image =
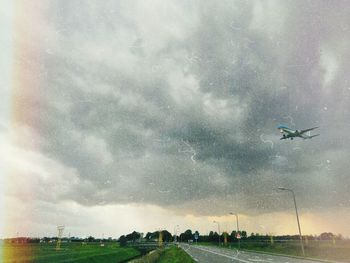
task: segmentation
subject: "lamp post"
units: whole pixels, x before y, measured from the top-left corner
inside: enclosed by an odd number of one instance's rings
[[[176,244],[177,240],[177,230],[179,226],[180,225],[176,225],[174,228],[174,241]]]
[[[218,231],[219,233],[218,232],[219,236],[219,247],[220,245],[220,226],[219,222],[215,221],[213,221],[213,223],[217,223],[218,225]]]
[[[278,187],[278,189],[284,191],[288,191],[292,193],[293,197],[294,203],[296,214],[298,227],[299,231],[299,235],[301,247],[303,256],[305,257],[305,253],[304,248],[302,237],[300,224],[299,219],[297,207],[294,191],[291,189],[286,188],[282,187]]]
[[[236,217],[237,230],[237,234],[239,234],[239,224],[238,215],[239,214],[230,212],[229,214],[231,215],[235,215]],[[236,238],[238,239],[238,247],[240,250],[240,238]]]

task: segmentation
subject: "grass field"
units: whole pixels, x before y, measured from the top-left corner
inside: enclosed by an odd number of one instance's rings
[[[6,263],[25,263],[30,262],[41,263],[48,262],[52,263],[67,262],[81,263],[86,262],[97,262],[115,262],[113,263],[122,262],[140,255],[141,254],[137,249],[129,247],[122,248],[115,244],[106,244],[103,248],[98,243],[86,244],[82,245],[81,243],[66,243],[61,245],[61,250],[57,251],[55,249],[55,244],[42,243],[40,244],[5,244],[1,245],[0,254],[0,261]]]
[[[131,261],[133,263],[194,263],[195,261],[184,251],[176,246],[173,246],[169,247],[160,249],[156,249],[154,250],[142,257]]]
[[[193,263],[195,262],[186,252],[179,248],[175,246],[172,247],[164,250],[157,262],[158,263]]]

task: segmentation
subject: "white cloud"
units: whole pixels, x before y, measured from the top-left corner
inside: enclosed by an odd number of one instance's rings
[[[282,32],[285,26],[285,15],[287,10],[288,3],[284,2],[284,3],[274,0],[269,0],[267,1],[255,1],[253,11],[253,19],[250,25],[252,29],[256,29],[260,30],[266,34],[266,33],[270,34],[270,37],[278,37]]]
[[[333,55],[331,50],[323,49],[321,55],[321,65],[325,72],[324,74],[323,85],[325,87],[329,86],[335,78],[336,78],[338,69],[339,69],[339,65],[336,57],[334,53]]]
[[[75,168],[66,167],[58,162],[43,155],[38,148],[31,144],[32,147],[24,146],[9,139],[2,142],[0,152],[2,157],[2,167],[4,167],[5,183],[6,181],[4,194],[8,195],[15,196],[30,206],[30,201],[34,199],[56,202],[62,198],[65,198],[76,185],[80,183]],[[29,136],[23,132],[15,134],[25,140],[25,139],[29,140],[34,137],[33,133]],[[20,128],[16,130],[19,132]],[[22,131],[26,131],[24,128]]]
[[[43,201],[33,200],[32,205],[28,206],[16,198],[12,197],[5,200],[17,210],[11,209],[5,217],[11,222],[6,229],[0,232],[0,236],[30,235],[35,236],[57,236],[57,225],[65,225],[64,236],[75,236],[86,237],[90,235],[97,237],[105,236],[118,237],[136,230],[143,233],[156,231],[160,229],[167,229],[170,233],[174,231],[175,226],[179,226],[177,232],[181,233],[188,229],[197,230],[202,234],[207,234],[211,231],[217,231],[217,225],[212,223],[214,219],[220,223],[221,230],[230,232],[236,229],[236,219],[233,215],[211,216],[197,216],[190,213],[186,214],[176,214],[173,210],[152,205],[129,204],[125,205],[110,205],[86,207],[71,201],[66,201],[54,204]],[[286,212],[278,212],[262,214],[254,216],[247,215],[243,212],[239,213],[240,230],[245,230],[250,234],[251,232],[263,234],[297,234],[297,225],[294,210]],[[303,211],[299,213],[303,234],[319,234],[327,230],[336,234],[341,233],[345,236],[350,236],[350,231],[346,219],[349,215],[349,210],[337,211],[331,210],[326,212],[318,211],[312,213]],[[335,217],[339,218],[336,225],[332,223]],[[27,223],[23,224],[23,215]]]

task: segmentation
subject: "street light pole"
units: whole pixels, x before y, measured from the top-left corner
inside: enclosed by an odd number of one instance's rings
[[[219,234],[218,232],[219,236],[219,245],[220,247],[220,242],[221,244],[220,239],[220,226],[219,222],[215,221],[213,221],[213,223],[217,223],[218,225],[218,230]]]
[[[297,207],[295,195],[293,190],[291,189],[286,188],[282,187],[277,188],[280,190],[288,191],[292,193],[293,197],[293,198],[296,214],[298,227],[299,233],[300,242],[303,256],[305,257],[305,253],[304,248],[302,237],[301,229],[299,219]]]
[[[236,216],[237,230],[237,234],[235,235],[239,234],[239,230],[238,219],[238,214],[233,214],[235,213],[230,212],[230,215],[235,215]],[[240,238],[236,238],[238,239],[238,249],[241,249],[241,239]]]
[[[239,234],[239,225],[238,214],[237,213],[235,214],[231,212],[229,214],[237,216],[236,217],[237,230],[237,234]],[[238,247],[240,250],[240,238],[238,238]]]
[[[177,230],[179,226],[180,225],[176,225],[174,228],[174,241],[176,244],[177,240]]]

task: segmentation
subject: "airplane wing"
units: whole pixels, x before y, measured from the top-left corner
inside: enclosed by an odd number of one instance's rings
[[[300,135],[305,133],[306,132],[319,128],[320,127],[312,127],[314,128],[304,129],[306,130],[301,130],[299,133]]]
[[[305,137],[301,137],[305,139],[310,139],[314,137],[318,136],[321,134],[318,134],[314,135]]]

